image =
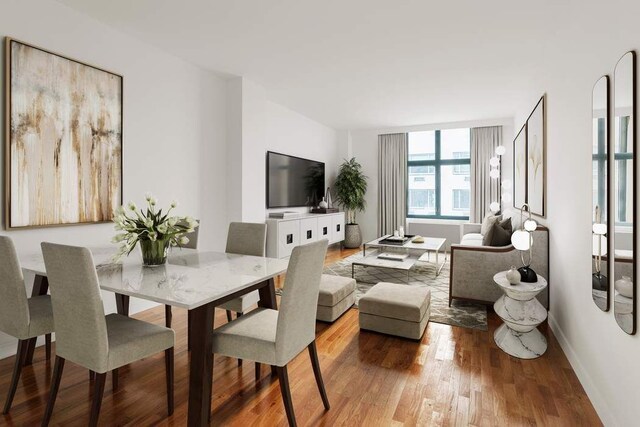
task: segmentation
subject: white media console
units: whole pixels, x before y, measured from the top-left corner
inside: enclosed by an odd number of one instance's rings
[[[285,258],[290,256],[293,248],[296,246],[312,242],[321,239],[328,239],[330,244],[341,242],[345,239],[345,216],[344,212],[327,214],[315,214],[303,213],[293,218],[286,218],[280,219],[270,218],[266,220],[267,226],[267,243],[266,251],[267,257],[276,258]]]

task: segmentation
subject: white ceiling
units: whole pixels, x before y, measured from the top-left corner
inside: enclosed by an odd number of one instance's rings
[[[271,99],[318,121],[339,129],[358,129],[511,117],[522,89],[537,71],[537,60],[553,35],[551,20],[555,6],[552,0],[522,2],[510,0],[388,0],[181,0],[58,0],[109,25],[202,67],[232,75],[241,75],[264,86]]]

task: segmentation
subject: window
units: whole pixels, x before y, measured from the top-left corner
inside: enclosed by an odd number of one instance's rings
[[[453,209],[458,210],[464,210],[468,211],[470,208],[470,203],[469,198],[470,194],[469,190],[453,189]]]
[[[470,129],[457,129],[410,132],[408,139],[408,184],[407,195],[408,217],[454,219],[468,219],[470,208]]]

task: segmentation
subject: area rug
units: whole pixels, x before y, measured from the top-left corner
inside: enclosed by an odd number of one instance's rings
[[[451,308],[448,304],[449,292],[449,262],[447,261],[438,277],[434,277],[436,267],[433,263],[419,261],[410,272],[409,286],[421,286],[431,288],[431,308],[430,321],[455,326],[484,330],[488,330],[487,319],[487,310],[485,306],[453,300]],[[404,271],[359,266],[355,267],[357,284],[356,293],[356,307],[361,296],[365,294],[375,283],[383,281],[403,284],[407,284],[407,275]],[[352,271],[352,262],[362,258],[362,252],[350,256],[325,268],[323,273],[347,277],[351,277]]]

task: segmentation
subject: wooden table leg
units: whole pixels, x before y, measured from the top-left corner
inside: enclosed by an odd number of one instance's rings
[[[277,310],[277,304],[275,290],[275,283],[273,277],[264,282],[266,286],[259,288],[259,293],[260,299],[258,303],[259,307],[272,309]]]
[[[47,276],[35,275],[34,282],[32,290],[32,297],[46,295],[49,287]],[[27,351],[25,360],[24,365],[27,366],[32,364],[34,352],[36,344],[37,338],[33,338],[28,341],[27,346]]]
[[[275,291],[275,283],[273,277],[264,282],[266,286],[259,288],[259,293],[260,299],[258,303],[259,307],[272,309],[277,310],[277,303]],[[272,376],[277,375],[277,371],[275,366],[271,366],[271,370]]]
[[[191,310],[191,327],[193,339],[191,343],[191,351],[189,383],[188,426],[202,426],[209,425],[209,418],[211,410],[211,404],[213,368],[212,338],[215,306],[212,302]]]
[[[129,316],[129,303],[130,297],[127,295],[120,294],[116,293],[115,295],[117,308],[117,313],[125,316]]]

